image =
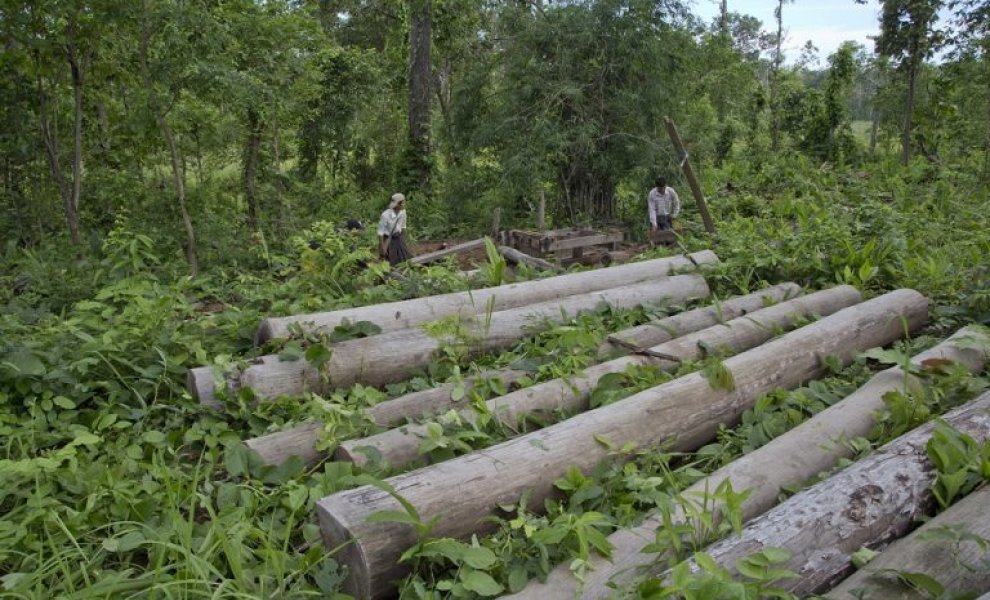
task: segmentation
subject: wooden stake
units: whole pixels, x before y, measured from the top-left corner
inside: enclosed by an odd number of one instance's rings
[[[501,227],[500,228],[501,207],[496,207],[493,212],[493,217],[491,233],[491,238],[496,241],[498,238]]]
[[[686,178],[687,178],[707,232],[713,236],[716,232],[714,223],[708,209],[707,204],[700,186],[689,160],[689,156],[684,147],[675,123],[669,117],[665,117],[665,124],[672,143],[677,151],[680,166]]]
[[[537,216],[537,227],[539,232],[545,232],[545,213],[546,201],[544,189],[540,189],[540,198]]]

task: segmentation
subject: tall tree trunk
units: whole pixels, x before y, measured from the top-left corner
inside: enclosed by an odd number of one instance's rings
[[[187,206],[185,191],[183,162],[175,138],[153,86],[147,60],[148,49],[150,34],[146,23],[142,21],[142,35],[140,43],[140,58],[142,74],[148,98],[149,107],[169,150],[173,181],[176,191],[176,197],[187,238],[185,252],[191,275],[195,277],[199,273],[198,260],[198,251],[193,224]]]
[[[906,102],[901,141],[902,145],[901,161],[903,165],[907,165],[911,157],[911,134],[913,126],[913,117],[918,67],[917,61],[912,60],[908,68],[908,85]]]
[[[276,195],[276,200],[275,213],[277,221],[276,226],[278,231],[282,231],[285,225],[286,218],[283,197],[284,194],[281,165],[280,143],[279,124],[277,112],[273,114],[272,124],[273,148],[274,184]]]
[[[720,7],[720,11],[719,30],[722,35],[729,35],[728,22],[728,13],[727,0],[721,0]]]
[[[115,170],[119,169],[120,164],[112,158],[111,151],[111,138],[108,112],[105,103],[101,101],[96,104],[97,112],[97,120],[99,132],[99,138],[98,142],[103,163],[108,167]]]
[[[244,189],[247,206],[248,220],[249,227],[254,231],[258,231],[260,227],[260,210],[257,186],[257,178],[262,130],[262,125],[260,116],[254,108],[249,108],[247,112],[247,135],[244,158]]]
[[[987,125],[984,144],[984,158],[983,175],[984,183],[990,184],[990,40],[985,44],[984,57],[984,62],[986,67],[986,71],[985,75],[986,79]]]
[[[778,151],[780,140],[779,92],[779,77],[783,59],[782,54],[782,40],[783,36],[782,13],[783,4],[785,0],[778,0],[778,4],[775,10],[775,15],[777,22],[777,34],[775,51],[771,71],[770,94],[770,104],[772,128],[772,151]]]
[[[57,136],[53,130],[53,126],[48,106],[48,95],[44,88],[42,76],[38,74],[37,83],[39,99],[39,113],[41,133],[45,147],[50,169],[61,197],[71,240],[75,245],[80,242],[78,219],[72,200],[70,189],[64,173],[61,167]]]
[[[431,143],[430,135],[431,75],[430,63],[431,47],[431,22],[432,0],[409,0],[410,22],[409,41],[410,45],[409,64],[409,141],[414,160],[414,167],[420,189],[428,192],[430,183],[430,149]]]
[[[81,195],[82,147],[83,84],[83,76],[75,44],[75,20],[70,21],[69,31],[70,41],[66,47],[66,54],[70,67],[74,101],[73,155],[72,170],[72,183],[68,202],[71,204],[71,212],[66,213],[70,215],[70,231],[75,231],[72,238],[74,243],[79,244],[79,210]]]

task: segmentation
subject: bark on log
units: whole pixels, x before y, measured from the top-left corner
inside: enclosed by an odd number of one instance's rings
[[[529,490],[530,510],[538,511],[553,489],[552,482],[573,466],[588,472],[609,453],[598,440],[606,438],[618,446],[629,443],[645,446],[666,443],[674,450],[692,450],[714,438],[721,424],[733,425],[761,394],[779,387],[794,387],[823,373],[825,356],[834,355],[839,362],[848,363],[856,352],[888,343],[922,324],[927,316],[927,299],[912,290],[898,290],[839,312],[723,362],[724,367],[733,375],[734,389],[713,389],[702,373],[694,373],[540,430],[472,454],[387,479],[397,492],[416,507],[423,520],[436,519],[432,532],[434,536],[465,537],[492,527],[485,519],[502,504],[517,502],[523,492]],[[394,590],[393,582],[407,571],[397,562],[401,553],[417,541],[413,527],[399,523],[367,523],[368,515],[383,510],[403,510],[391,495],[369,485],[325,497],[316,504],[325,544],[330,548],[343,547],[337,557],[349,570],[345,590],[358,598],[381,597]]]
[[[685,334],[718,324],[764,308],[769,303],[780,302],[801,295],[801,287],[793,283],[783,283],[747,295],[735,297],[709,306],[680,313],[659,320],[611,334],[599,349],[599,356],[607,356],[628,353],[632,349],[648,348],[664,343]]]
[[[742,457],[689,487],[681,494],[686,499],[698,498],[728,480],[735,491],[750,490],[750,494],[741,507],[743,520],[749,520],[765,512],[777,503],[781,489],[797,485],[834,466],[840,459],[852,457],[855,451],[842,441],[867,435],[876,423],[875,417],[884,407],[883,395],[893,391],[905,391],[919,384],[915,377],[908,375],[898,366],[880,372],[843,400],[760,448]],[[566,563],[555,568],[544,583],[534,582],[518,593],[508,597],[514,600],[550,600],[597,599],[609,597],[613,591],[609,584],[623,585],[640,574],[659,574],[662,564],[657,555],[643,553],[642,549],[654,541],[656,531],[664,526],[663,517],[654,515],[648,518],[639,526],[614,532],[608,539],[613,548],[611,560],[593,554],[582,583],[576,580]],[[990,341],[990,336],[975,329],[964,328],[938,345],[913,357],[910,362],[920,367],[933,359],[950,360],[975,373],[983,369],[988,358],[985,352],[975,348],[969,340]],[[721,518],[721,505],[708,500],[715,523]],[[685,523],[682,507],[676,507],[672,517],[674,524]]]
[[[485,246],[485,239],[481,238],[459,244],[443,249],[427,253],[414,257],[408,261],[410,264],[419,265],[429,264],[443,259],[451,255],[468,252]]]
[[[537,258],[507,246],[500,246],[499,251],[508,263],[513,265],[517,265],[521,263],[538,270],[544,270],[558,272],[562,272],[563,269],[545,260]]]
[[[861,569],[843,581],[825,596],[834,600],[854,600],[865,597],[871,600],[925,600],[931,596],[899,582],[889,571],[902,571],[927,575],[942,584],[947,597],[959,597],[990,592],[990,572],[987,561],[990,556],[973,541],[962,542],[958,546],[946,541],[924,540],[922,536],[933,529],[949,527],[990,540],[990,487],[985,487],[972,493],[906,537],[895,542]]]
[[[678,275],[622,287],[565,297],[560,299],[484,315],[474,315],[458,324],[463,334],[441,339],[418,327],[339,343],[333,346],[332,355],[320,371],[304,360],[279,362],[277,357],[268,357],[259,364],[247,367],[242,373],[233,375],[238,381],[230,387],[250,387],[260,400],[351,386],[356,383],[378,386],[402,380],[436,359],[436,352],[446,345],[460,346],[469,356],[507,348],[541,326],[540,320],[559,320],[562,314],[571,315],[594,308],[603,302],[620,309],[648,303],[666,301],[678,303],[707,296],[710,290],[700,275]],[[194,388],[193,393],[204,399],[203,390]],[[192,383],[199,381],[190,377]]]
[[[385,332],[405,329],[453,314],[472,315],[487,310],[488,303],[494,297],[495,309],[500,311],[571,295],[618,287],[669,275],[676,270],[689,269],[696,265],[714,264],[718,262],[717,256],[708,250],[687,255],[663,258],[624,265],[607,269],[562,275],[558,277],[389,303],[297,316],[265,319],[257,335],[258,344],[273,338],[288,337],[290,324],[299,324],[304,331],[331,330],[343,322],[372,321]]]
[[[826,591],[848,574],[852,567],[851,555],[864,546],[875,549],[903,536],[915,523],[934,509],[932,489],[936,471],[926,454],[926,445],[933,431],[933,423],[928,423],[902,436],[830,478],[798,494],[746,525],[741,534],[712,545],[706,551],[717,563],[734,572],[735,561],[769,547],[782,548],[792,553],[790,560],[774,566],[794,572],[798,577],[778,582],[777,586],[801,597]],[[945,415],[942,419],[980,444],[990,439],[990,392]]]
[[[632,259],[633,254],[628,251],[618,250],[607,252],[602,256],[600,261],[602,265],[607,267],[613,264],[622,264],[627,262]]]
[[[366,413],[373,422],[384,427],[397,427],[410,418],[441,413],[464,403],[452,399],[453,392],[459,384],[455,382],[444,384],[425,390],[410,393],[378,404],[367,409]],[[299,456],[307,466],[313,466],[328,455],[324,452],[317,450],[316,446],[323,424],[316,422],[246,440],[245,444],[257,452],[266,464],[278,465],[291,456]],[[487,380],[497,378],[508,387],[528,373],[515,370],[485,372],[477,377],[466,378],[464,382],[465,396],[480,379]]]
[[[716,325],[651,348],[644,354],[624,357],[586,368],[582,373],[566,378],[559,378],[534,385],[487,401],[486,408],[512,431],[527,416],[538,414],[542,422],[553,421],[557,415],[588,411],[590,398],[600,379],[609,373],[621,373],[633,366],[652,365],[664,371],[676,370],[681,362],[703,358],[707,349],[732,354],[755,347],[772,338],[779,329],[790,330],[801,319],[814,314],[827,315],[856,304],[862,300],[860,293],[851,286],[840,286],[762,309],[720,325]],[[365,449],[372,448],[382,461],[394,469],[407,468],[413,464],[426,464],[429,458],[419,453],[420,441],[427,436],[427,424],[416,424],[388,430],[368,437],[343,442],[337,449],[337,459],[365,466],[369,460]],[[474,407],[466,407],[462,412],[468,421],[478,417]]]

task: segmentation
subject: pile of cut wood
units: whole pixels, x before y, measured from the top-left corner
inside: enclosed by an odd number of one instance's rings
[[[907,288],[865,301],[853,287],[841,286],[806,294],[796,284],[784,283],[748,295],[727,299],[608,336],[592,365],[577,375],[511,390],[523,374],[512,370],[485,373],[458,384],[449,384],[387,400],[367,410],[382,432],[340,444],[333,458],[363,466],[372,455],[400,473],[385,481],[427,521],[434,522],[432,536],[466,538],[489,531],[500,507],[528,497],[529,509],[539,513],[554,491],[553,482],[575,467],[587,473],[609,456],[609,444],[691,451],[713,441],[720,427],[734,425],[761,396],[780,388],[792,389],[826,374],[827,364],[848,364],[863,350],[885,346],[924,327],[928,313],[927,298]],[[872,565],[835,587],[852,569],[852,555],[863,547],[878,549],[903,536],[933,509],[934,470],[924,450],[932,425],[921,426],[850,467],[778,504],[782,490],[794,488],[854,455],[848,441],[872,430],[889,392],[914,390],[920,383],[915,374],[925,366],[957,364],[974,373],[984,370],[990,340],[982,330],[965,329],[901,366],[882,371],[848,397],[793,430],[691,486],[684,497],[700,496],[726,482],[749,493],[741,509],[748,522],[743,531],[705,550],[730,571],[740,558],[769,547],[788,549],[791,557],[782,567],[797,574],[779,585],[799,595],[831,592],[833,598],[852,598],[856,589],[901,590],[880,565],[911,565],[914,571],[932,572],[953,592],[990,592],[990,578],[977,579],[957,562],[932,560],[912,534],[884,551]],[[348,321],[374,321],[382,333],[334,345],[330,359],[320,367],[267,355],[226,378],[228,392],[249,385],[260,400],[362,384],[379,386],[406,378],[428,365],[442,345],[458,343],[468,356],[507,349],[551,322],[606,303],[618,309],[662,301],[675,305],[709,296],[702,268],[719,260],[709,251],[509,285],[319,314],[265,320],[257,339],[287,337],[290,325],[306,331],[325,331]],[[323,497],[316,507],[325,542],[349,570],[344,590],[360,599],[393,596],[396,582],[407,572],[399,556],[419,540],[408,523],[369,519],[375,512],[404,510],[393,494],[372,485]],[[581,582],[562,564],[543,583],[532,582],[516,596],[537,598],[600,598],[643,573],[664,578],[657,555],[644,552],[664,520],[650,515],[640,526],[613,533],[611,558],[593,556]],[[487,449],[433,464],[418,452],[428,427],[418,421],[454,409],[470,420],[482,409],[517,434]],[[602,377],[644,364],[669,370],[717,351],[731,384],[716,386],[701,372],[680,377],[592,410],[589,399]],[[277,464],[295,454],[311,465],[328,458],[316,448],[322,425],[314,423],[247,441],[266,463]],[[990,438],[990,395],[985,395],[944,417],[979,443]],[[944,523],[965,523],[978,535],[988,535],[990,495],[981,491],[938,517]],[[466,404],[463,386],[498,377],[511,392],[488,400],[486,408]],[[189,389],[204,403],[219,406],[211,368],[192,370]],[[464,333],[455,339],[436,338],[421,325],[456,316]],[[535,415],[547,427],[527,433],[524,423]],[[714,505],[711,518],[720,519],[723,506]],[[688,519],[683,510],[672,517],[675,523]]]

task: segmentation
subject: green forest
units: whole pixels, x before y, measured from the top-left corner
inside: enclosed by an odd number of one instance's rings
[[[610,585],[608,595],[626,598],[800,598],[788,550],[769,546],[723,568],[704,548],[745,528],[747,491],[723,484],[711,492],[720,512],[692,505],[679,494],[819,414],[889,368],[921,383],[887,393],[874,425],[848,439],[844,467],[990,389],[990,234],[990,5],[982,0],[880,0],[875,45],[846,42],[830,55],[787,38],[788,17],[802,10],[802,0],[773,0],[773,22],[738,13],[727,0],[710,23],[682,0],[129,0],[0,1],[0,598],[357,598],[347,543],[332,548],[317,516],[322,498],[356,489],[375,489],[396,506],[368,517],[368,524],[401,525],[415,542],[401,548],[401,575],[382,597],[428,600],[528,594],[560,568],[582,582],[612,550],[611,534],[661,512],[651,571]],[[554,492],[531,503],[527,493],[502,499],[479,531],[456,535],[392,486],[393,476],[416,476],[367,450],[361,460],[340,460],[341,445],[390,430],[374,417],[376,405],[430,389],[444,389],[461,410],[409,417],[404,426],[421,429],[417,460],[436,465],[544,430],[588,408],[525,415],[512,426],[485,407],[514,390],[586,377],[615,333],[714,305],[719,325],[739,316],[721,303],[787,282],[808,295],[839,285],[868,304],[906,287],[928,298],[916,324],[905,307],[896,336],[871,346],[836,341],[861,325],[834,328],[834,351],[820,353],[821,374],[757,394],[738,419],[725,419],[697,446],[638,444],[595,433],[602,460],[547,476]],[[706,292],[663,302],[602,302],[543,315],[508,345],[472,351],[503,316],[494,296],[464,319],[447,316],[414,326],[393,344],[436,343],[431,357],[406,375],[335,385],[328,374],[347,349],[392,334],[370,319],[347,320],[326,332],[290,325],[286,336],[257,336],[264,319],[342,310],[540,280],[547,286],[588,269],[578,263],[554,273],[507,261],[490,238],[471,266],[452,257],[435,263],[391,265],[379,257],[376,225],[396,191],[407,197],[409,246],[417,253],[507,230],[621,228],[636,264],[715,252],[717,263],[681,265]],[[746,355],[699,343],[684,357],[632,347],[644,362],[596,379],[587,391],[591,409],[606,409],[698,375],[718,394],[747,389]],[[935,478],[930,505],[941,511],[990,481],[990,444],[972,431],[938,422],[927,446]],[[263,398],[257,389],[228,383],[267,358],[313,369],[321,386]],[[646,195],[662,175],[681,196],[675,246],[651,245]],[[268,461],[247,441],[306,425],[314,427],[319,460]],[[978,597],[952,594],[948,581],[894,569],[888,575],[926,598]],[[983,354],[977,366],[942,358],[910,361],[963,328],[961,348]],[[990,582],[990,535],[945,528],[943,538],[984,548],[975,570]],[[839,316],[808,308],[797,321],[765,327],[778,341]],[[682,166],[693,166],[716,229],[708,233]],[[190,390],[191,373],[204,367],[217,391],[214,405]],[[779,489],[781,499],[827,478],[816,473]],[[851,560],[863,567],[882,547],[866,542]],[[676,123],[686,151],[671,146],[666,118]]]

